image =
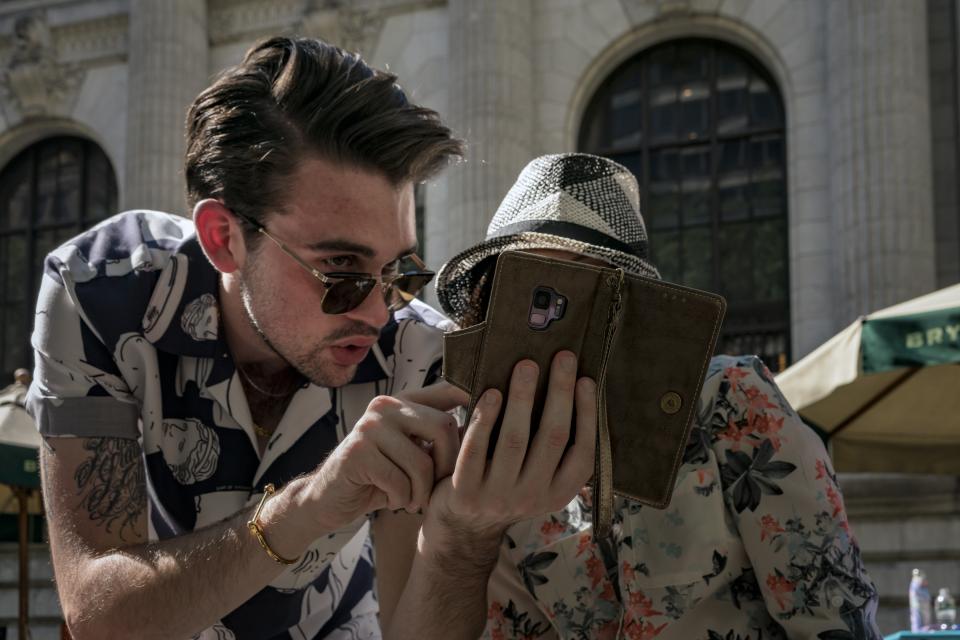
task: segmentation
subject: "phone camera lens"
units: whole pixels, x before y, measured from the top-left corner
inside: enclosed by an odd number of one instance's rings
[[[544,291],[539,291],[535,293],[534,306],[537,308],[546,309],[549,305],[550,297],[548,293]]]

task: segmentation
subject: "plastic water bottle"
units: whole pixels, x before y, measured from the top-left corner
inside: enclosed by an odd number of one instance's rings
[[[952,629],[956,621],[956,603],[948,588],[941,588],[935,602],[934,608],[937,626],[941,629]]]
[[[925,573],[916,567],[913,571],[909,589],[909,599],[911,631],[915,632],[928,630],[932,623],[932,615],[931,598]]]

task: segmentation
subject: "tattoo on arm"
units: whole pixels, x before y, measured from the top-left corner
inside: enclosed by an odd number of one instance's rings
[[[91,521],[104,526],[107,532],[112,532],[116,526],[121,539],[126,541],[128,532],[132,539],[136,538],[136,522],[146,505],[145,471],[138,443],[133,440],[118,438],[97,438],[88,440],[84,447],[91,454],[78,468],[74,476],[81,502]]]

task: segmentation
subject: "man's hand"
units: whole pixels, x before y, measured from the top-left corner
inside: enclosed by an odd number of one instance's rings
[[[590,378],[577,379],[577,358],[570,352],[560,352],[553,360],[543,416],[531,444],[530,429],[535,392],[539,373],[535,363],[523,360],[515,367],[500,432],[492,460],[487,460],[488,444],[502,404],[502,394],[490,389],[478,401],[459,452],[452,477],[444,478],[434,487],[420,532],[417,551],[407,583],[385,626],[385,638],[398,639],[432,637],[479,637],[485,622],[487,580],[497,561],[503,532],[514,522],[563,508],[576,495],[593,472],[596,430],[596,385]],[[568,449],[572,416],[576,415],[575,443]]]
[[[593,471],[596,430],[596,384],[589,378],[577,378],[577,362],[574,354],[564,350],[556,355],[551,366],[547,398],[538,430],[530,444],[530,422],[539,372],[536,363],[522,360],[515,368],[511,380],[508,400],[493,459],[487,460],[489,439],[501,407],[502,397],[496,390],[488,390],[477,404],[463,441],[452,477],[442,480],[434,490],[426,515],[423,534],[427,537],[433,531],[444,541],[452,530],[458,536],[499,538],[508,526],[521,520],[562,509],[586,483]],[[576,418],[575,443],[567,450],[573,414]]]
[[[453,473],[459,445],[456,420],[445,411],[467,403],[469,399],[465,393],[445,382],[430,387],[392,397],[382,396],[373,399],[361,419],[310,480],[307,499],[323,530],[332,531],[348,524],[364,514],[383,508],[416,512],[427,506],[436,481]]]

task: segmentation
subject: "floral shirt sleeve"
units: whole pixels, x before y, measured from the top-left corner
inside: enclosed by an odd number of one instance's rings
[[[562,511],[516,524],[508,531],[498,567],[490,580],[488,622],[484,638],[503,640],[538,638],[584,639],[739,640],[781,640],[793,638],[878,640],[881,636],[874,622],[877,594],[863,567],[858,548],[847,521],[837,481],[822,442],[789,406],[759,358],[714,357],[700,398],[696,421],[668,508],[659,511],[622,498],[617,501],[613,537],[597,543],[591,539],[590,492],[586,489]]]
[[[817,434],[805,425],[783,397],[765,366],[758,358],[721,360],[722,378],[709,423],[712,445],[719,464],[723,495],[756,576],[767,610],[792,638],[880,638],[874,622],[877,594],[862,565],[859,549],[848,522],[838,482],[827,453]]]

